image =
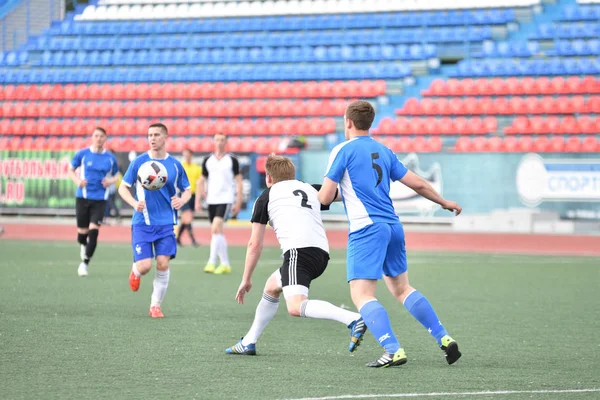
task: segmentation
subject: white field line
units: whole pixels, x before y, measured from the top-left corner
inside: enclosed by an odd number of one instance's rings
[[[469,392],[449,392],[415,393],[380,394],[345,395],[336,396],[314,397],[291,399],[286,400],[334,400],[357,399],[368,399],[383,398],[388,399],[422,397],[444,397],[467,396],[495,396],[519,394],[558,394],[581,393],[600,392],[600,389],[594,388],[592,389],[575,389],[553,390],[513,390],[491,391]]]

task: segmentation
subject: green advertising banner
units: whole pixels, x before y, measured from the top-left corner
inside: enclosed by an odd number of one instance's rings
[[[68,178],[68,173],[74,152],[70,151],[57,152],[29,150],[15,151],[0,151],[0,208],[43,208],[60,209],[73,208],[75,204],[75,184]]]

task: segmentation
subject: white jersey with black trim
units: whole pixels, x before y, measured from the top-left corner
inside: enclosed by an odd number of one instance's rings
[[[252,213],[251,222],[265,225],[269,223],[273,228],[281,247],[283,253],[291,249],[311,247],[317,247],[329,253],[329,246],[321,215],[321,210],[327,210],[328,206],[322,206],[318,199],[318,185],[313,185],[297,180],[287,180],[276,183],[264,191],[255,202]]]
[[[219,158],[213,153],[205,158],[202,165],[202,175],[207,179],[207,186],[206,203],[210,205],[213,204],[233,204],[235,200],[235,176],[240,173],[239,164],[238,160],[232,155],[228,153]]]

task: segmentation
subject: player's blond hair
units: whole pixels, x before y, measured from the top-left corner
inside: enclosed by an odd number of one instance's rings
[[[265,166],[266,173],[270,176],[274,184],[275,183],[287,180],[291,180],[295,179],[296,172],[295,167],[293,163],[289,158],[272,154],[270,154],[267,158]]]

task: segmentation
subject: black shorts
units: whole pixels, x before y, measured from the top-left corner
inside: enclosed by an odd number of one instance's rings
[[[192,195],[189,201],[182,206],[180,210],[180,211],[184,211],[188,210],[195,211],[195,195]]]
[[[100,226],[105,215],[106,201],[104,200],[92,200],[81,198],[76,198],[76,219],[78,228],[88,228],[91,222],[92,223]]]
[[[231,208],[231,204],[211,204],[209,205],[208,206],[208,214],[209,220],[212,224],[214,218],[216,217],[220,217],[224,219],[226,221],[228,219]]]
[[[325,270],[328,264],[329,258],[329,254],[321,248],[315,247],[306,247],[308,248],[291,249],[285,252],[283,264],[280,270],[282,287],[296,285],[300,285],[309,288],[311,281],[319,277]]]

